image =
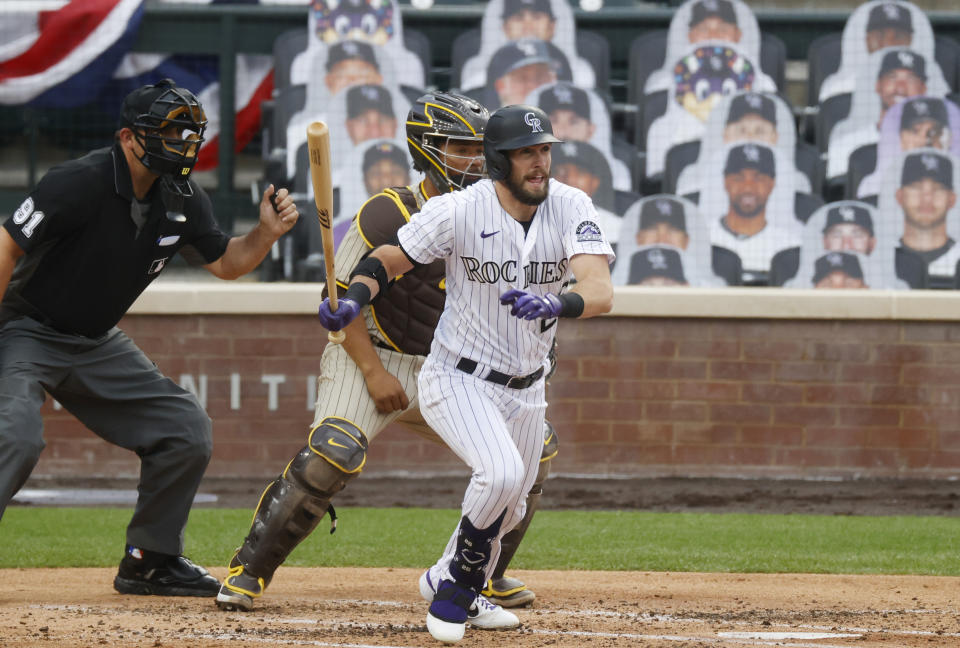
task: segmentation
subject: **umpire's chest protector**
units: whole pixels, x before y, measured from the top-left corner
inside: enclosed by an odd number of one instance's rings
[[[390,342],[405,354],[428,355],[434,332],[445,304],[445,263],[441,258],[428,264],[420,266],[405,274],[384,294],[380,296],[372,306],[377,325]],[[413,193],[407,188],[393,188],[384,191],[396,198],[407,212],[402,218],[396,218],[393,235],[405,223],[409,216],[419,211],[419,206]]]

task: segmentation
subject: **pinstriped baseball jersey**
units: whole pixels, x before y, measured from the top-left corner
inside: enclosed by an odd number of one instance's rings
[[[539,206],[526,235],[522,225],[501,207],[492,180],[482,180],[461,191],[431,199],[398,233],[399,242],[406,253],[417,263],[426,263],[441,258],[445,260],[447,300],[436,331],[431,354],[439,347],[455,357],[465,357],[512,375],[525,375],[543,366],[551,346],[556,320],[522,320],[511,315],[509,308],[500,304],[498,297],[512,287],[535,294],[559,293],[571,278],[568,260],[577,254],[602,254],[612,263],[614,255],[599,225],[596,209],[588,196],[580,190],[551,179],[548,198]]]

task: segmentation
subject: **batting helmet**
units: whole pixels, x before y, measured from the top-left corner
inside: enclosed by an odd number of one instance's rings
[[[407,116],[406,128],[408,148],[414,162],[414,168],[427,176],[439,191],[443,193],[462,189],[483,177],[483,172],[477,173],[462,172],[451,168],[445,161],[446,156],[442,148],[443,139],[455,139],[479,142],[483,140],[485,129],[490,113],[478,102],[468,97],[454,93],[437,92],[423,95],[414,102]]]
[[[190,91],[180,87],[171,79],[165,79],[155,84],[144,86],[130,93],[125,99],[121,110],[120,125],[132,129],[145,154],[139,159],[148,169],[160,175],[170,189],[183,196],[191,196],[193,191],[189,183],[189,176],[196,162],[207,121],[204,111],[199,101]]]
[[[555,143],[563,141],[554,136],[551,122],[546,113],[538,107],[527,105],[511,105],[496,110],[490,117],[484,139],[484,152],[488,174],[492,180],[502,180],[508,177],[510,172],[510,161],[505,152],[517,149],[544,143]]]

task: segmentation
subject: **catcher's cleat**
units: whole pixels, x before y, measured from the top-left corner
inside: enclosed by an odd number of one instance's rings
[[[524,607],[530,605],[536,598],[535,593],[531,590],[519,579],[507,577],[488,580],[481,594],[492,602],[505,608]]]
[[[188,596],[211,597],[216,594],[220,586],[219,581],[206,570],[182,556],[161,554],[128,546],[124,557],[121,562],[113,584],[115,590],[123,594],[171,596]]]
[[[228,575],[218,593],[216,599],[216,606],[226,611],[238,610],[243,611],[250,611],[253,607],[253,599],[261,596],[265,588],[264,579],[245,573],[242,565],[231,567]]]
[[[477,596],[468,609],[466,622],[473,627],[481,629],[508,629],[517,628],[520,624],[518,617],[500,606],[492,603],[483,596]],[[439,581],[435,567],[431,567],[420,576],[419,583],[420,594],[427,602],[434,602]]]

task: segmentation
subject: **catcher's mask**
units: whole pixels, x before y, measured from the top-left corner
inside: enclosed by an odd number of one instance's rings
[[[453,156],[444,152],[443,145],[446,140],[462,140],[482,143],[489,114],[486,108],[471,98],[454,93],[437,92],[426,94],[418,98],[409,111],[406,123],[408,148],[414,162],[414,168],[424,173],[441,193],[457,191],[485,177],[485,169],[463,172],[450,166],[446,161]]]
[[[190,196],[194,193],[189,182],[189,176],[196,162],[207,121],[204,111],[199,101],[189,90],[179,87],[169,78],[155,84],[144,86],[130,93],[124,100],[121,112],[120,127],[129,127],[145,152],[139,159],[144,166],[160,176],[167,188],[182,196]]]
[[[554,136],[550,119],[542,109],[529,105],[510,105],[497,110],[490,116],[484,139],[484,152],[488,174],[492,180],[505,180],[510,175],[510,161],[505,152],[544,143],[558,143],[562,141]]]

